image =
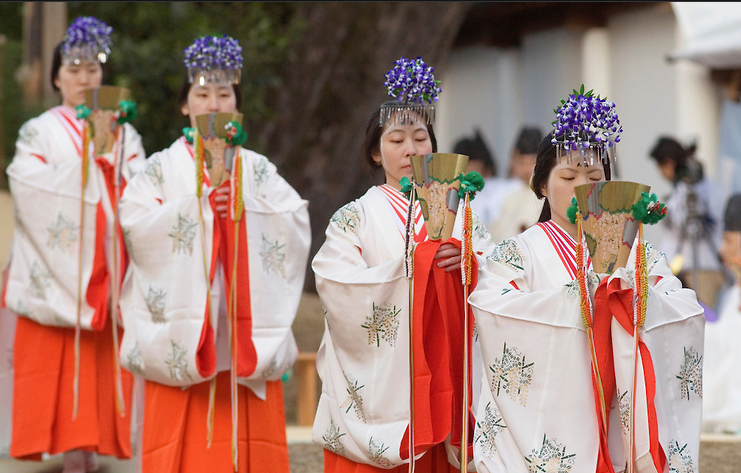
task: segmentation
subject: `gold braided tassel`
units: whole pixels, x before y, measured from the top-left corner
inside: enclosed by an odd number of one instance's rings
[[[199,213],[199,225],[201,237],[202,254],[207,291],[207,306],[209,311],[208,315],[209,321],[213,327],[213,308],[211,302],[211,285],[209,265],[209,257],[207,249],[205,223],[202,205],[203,187],[205,179],[204,172],[204,150],[203,141],[198,130],[194,130],[193,137],[195,164],[196,191]],[[212,442],[213,436],[215,413],[215,403],[216,375],[213,376],[209,389],[209,404],[207,418],[207,446],[210,447]]]
[[[578,239],[575,250],[577,278],[580,294],[580,304],[583,322],[585,327],[590,328],[593,326],[592,308],[588,295],[588,290],[586,282],[586,265],[584,259],[584,255],[585,251],[582,238],[581,215],[579,211],[576,218]]]
[[[647,266],[643,233],[643,222],[639,220],[638,233],[638,240],[635,259],[635,281],[633,303],[633,339],[634,343],[633,364],[633,385],[631,391],[631,403],[629,415],[630,450],[631,455],[627,471],[633,473],[635,466],[635,454],[634,450],[635,440],[635,425],[636,397],[638,378],[639,339],[638,332],[639,328],[645,323],[646,316],[648,288]]]
[[[464,294],[463,300],[464,310],[463,353],[462,420],[460,460],[460,473],[467,473],[468,459],[468,404],[469,398],[468,379],[469,381],[468,373],[469,365],[468,361],[469,351],[468,335],[469,331],[469,317],[468,304],[469,286],[471,283],[471,263],[473,255],[472,218],[472,213],[470,205],[470,193],[465,193],[464,208],[463,231],[461,245],[462,243],[462,282]]]
[[[575,249],[577,278],[580,297],[580,304],[583,322],[587,332],[589,343],[592,369],[594,373],[598,390],[600,406],[600,412],[603,420],[602,425],[604,427],[607,421],[607,408],[596,353],[593,330],[594,321],[592,304],[589,298],[589,290],[587,284],[587,271],[585,259],[585,254],[586,250],[583,243],[583,238],[581,222],[581,213],[577,210],[576,218],[578,239]]]
[[[232,220],[236,222],[240,221],[244,205],[243,199],[242,178],[243,171],[241,157],[241,147],[237,145],[236,147],[232,172],[232,186],[231,199],[232,201],[230,207]]]
[[[409,358],[410,406],[409,439],[408,445],[409,451],[409,473],[414,473],[415,469],[415,406],[414,397],[415,393],[414,382],[414,368],[415,364],[414,355],[414,283],[414,257],[415,243],[414,238],[416,214],[415,215],[416,203],[416,186],[413,184],[410,190],[409,201],[405,231],[405,256],[404,265],[405,277],[408,281],[408,288],[409,292],[408,296],[409,304],[408,322],[409,334]]]
[[[114,186],[115,191],[114,196],[115,204],[113,209],[114,215],[114,219],[112,241],[112,272],[113,276],[112,299],[111,305],[112,309],[111,313],[114,360],[114,371],[116,395],[116,407],[120,416],[125,417],[125,403],[123,393],[121,366],[119,355],[118,318],[119,290],[120,285],[118,265],[119,250],[118,233],[119,224],[118,209],[118,204],[120,197],[121,160],[115,158],[122,155],[123,149],[122,136],[122,127],[118,127],[117,129],[114,153]]]
[[[471,262],[473,254],[472,231],[472,214],[470,204],[470,197],[468,193],[465,196],[462,249],[462,265],[462,282],[465,287],[471,284]]]
[[[83,131],[83,139],[81,153],[81,161],[82,165],[81,178],[80,217],[78,266],[77,314],[75,327],[74,348],[74,363],[75,367],[74,371],[73,388],[73,410],[72,419],[76,419],[79,407],[79,387],[80,365],[80,332],[82,304],[83,297],[82,294],[83,253],[85,202],[85,189],[88,178],[89,150],[91,138],[90,133],[90,126],[86,120]]]
[[[416,214],[415,216],[416,204],[416,190],[413,184],[410,190],[409,203],[407,211],[405,226],[405,249],[404,272],[406,279],[411,279],[413,276],[413,256],[415,243],[414,241]]]
[[[197,130],[194,132],[193,141],[195,154],[196,172],[196,192],[199,199],[203,194],[202,188],[204,181],[204,144],[199,132]]]
[[[647,263],[646,259],[645,244],[643,236],[643,223],[639,221],[638,234],[638,245],[636,250],[635,271],[635,297],[634,324],[639,327],[644,325],[646,317],[648,288]]]
[[[238,342],[237,323],[238,310],[237,303],[237,271],[240,227],[239,223],[241,219],[243,207],[242,184],[242,170],[240,153],[237,145],[231,177],[231,187],[229,207],[231,219],[234,223],[234,245],[232,267],[232,273],[229,294],[229,318],[231,355],[231,390],[232,440],[231,444],[234,472],[238,470],[238,424],[239,420],[238,411],[237,359]]]

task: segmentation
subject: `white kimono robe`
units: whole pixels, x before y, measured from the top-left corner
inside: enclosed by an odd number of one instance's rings
[[[0,458],[9,456],[13,401],[13,354],[16,317],[23,316],[47,326],[75,327],[77,320],[78,280],[82,282],[81,329],[99,329],[104,326],[112,292],[113,248],[114,215],[112,201],[115,194],[115,185],[107,189],[103,168],[113,169],[117,163],[121,187],[144,166],[146,156],[138,132],[128,123],[123,126],[120,144],[113,152],[90,159],[85,195],[82,258],[82,279],[78,279],[83,135],[85,121],[76,118],[76,111],[66,106],[57,106],[26,122],[20,129],[14,157],[7,169],[14,208],[15,226],[9,257],[0,282],[0,358],[4,362],[0,373],[0,391],[3,401],[0,406]],[[103,260],[108,279],[94,289],[89,286],[96,255]],[[118,281],[122,280],[124,243],[118,240]],[[87,294],[99,303],[96,307],[90,306]]]
[[[226,302],[228,287],[224,287],[221,259],[214,257],[214,215],[207,196],[214,190],[204,183],[200,206],[196,191],[196,171],[192,149],[181,136],[169,148],[148,157],[146,169],[126,187],[121,203],[121,221],[131,259],[122,289],[121,310],[125,330],[120,353],[122,366],[148,380],[171,386],[187,386],[210,379],[219,371],[229,370],[229,341],[226,323]],[[310,242],[308,204],[277,172],[275,167],[266,157],[249,150],[241,149],[244,217],[247,235],[247,249],[240,245],[239,251],[247,251],[249,263],[249,287],[236,288],[241,292],[248,291],[250,299],[251,333],[238,335],[241,346],[253,346],[256,354],[256,364],[249,375],[240,376],[237,382],[248,386],[264,400],[265,380],[277,380],[292,367],[298,351],[291,329],[302,293]],[[216,353],[216,370],[199,367],[199,346]],[[206,312],[209,291],[211,296],[210,309]],[[214,332],[205,336],[207,324]]]
[[[741,357],[741,344],[738,340],[741,336],[741,286],[737,280],[726,292],[719,307],[718,320],[706,323],[704,370],[703,382],[705,395],[703,399],[703,429],[708,432],[721,433],[741,433],[741,372],[737,364]]]
[[[480,272],[479,283],[469,298],[475,316],[487,379],[482,388],[474,437],[474,460],[478,472],[596,472],[600,438],[595,397],[592,385],[589,342],[582,318],[578,286],[543,229],[537,225],[501,243]],[[667,459],[665,471],[696,472],[698,467],[702,393],[702,365],[704,314],[692,290],[684,289],[668,268],[665,256],[647,244],[648,300],[646,322],[638,333],[650,352],[656,380],[656,413],[659,443]],[[617,396],[606,401],[610,412],[609,451],[615,472],[624,470],[628,440],[626,410],[632,378],[633,340],[613,319],[610,328]],[[645,400],[643,378],[639,377],[636,413],[636,472],[656,471],[648,453]],[[633,269],[620,268],[608,280],[616,280],[623,289],[633,286]],[[626,268],[635,268],[635,244]],[[598,276],[590,272],[593,282]]]
[[[410,421],[409,310],[410,286],[404,275],[404,230],[402,221],[392,215],[396,212],[380,187],[372,187],[360,198],[347,204],[335,212],[326,231],[326,240],[312,261],[319,295],[325,310],[325,330],[317,356],[317,369],[322,382],[322,390],[313,427],[313,441],[326,449],[355,462],[386,468],[396,467],[409,461],[400,457],[400,445]],[[475,250],[484,252],[491,240],[484,226],[474,217],[473,234]],[[462,204],[459,210],[453,237],[461,239]],[[417,230],[424,222],[419,213]],[[456,456],[448,444],[449,458]]]
[[[4,292],[4,305],[16,313],[44,325],[74,327],[77,320],[79,252],[82,237],[82,302],[80,327],[87,330],[98,329],[104,326],[108,301],[105,292],[110,296],[110,282],[122,280],[124,243],[119,239],[117,247],[119,256],[114,266],[112,247],[114,214],[113,197],[114,189],[108,189],[103,167],[114,166],[121,172],[120,189],[144,166],[145,156],[140,136],[129,123],[122,126],[123,144],[112,152],[89,160],[88,179],[84,191],[84,228],[80,231],[81,210],[82,164],[81,159],[83,120],[76,118],[76,111],[64,106],[57,106],[25,123],[19,131],[15,155],[7,171],[14,201],[16,222],[9,262],[8,282]],[[96,256],[103,259],[108,279],[97,288],[90,286]],[[120,275],[116,280],[111,274],[115,266]],[[90,300],[97,300],[98,307],[90,306]]]

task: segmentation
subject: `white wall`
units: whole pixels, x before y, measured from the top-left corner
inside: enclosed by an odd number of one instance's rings
[[[646,183],[663,200],[671,190],[671,184],[661,176],[655,163],[649,156],[650,149],[661,134],[678,136],[677,69],[665,60],[665,55],[675,47],[676,25],[672,12],[647,9],[613,18],[609,23],[612,88],[611,98],[617,105],[617,111],[624,129],[618,151],[619,179]],[[645,230],[647,239],[656,242],[661,238],[661,226],[646,226]]]
[[[476,127],[480,130],[485,142],[495,156],[499,176],[506,167],[509,150],[505,139],[511,132],[509,123],[514,119],[519,122],[522,110],[513,99],[519,94],[511,92],[518,87],[517,79],[521,74],[518,54],[491,48],[471,48],[454,53],[447,61],[446,73],[440,77],[442,90],[438,107],[435,130],[438,140],[438,147],[441,152],[451,152],[459,139],[472,135]]]
[[[458,139],[469,134],[478,127],[496,156],[498,175],[505,175],[509,162],[509,157],[518,131],[522,125],[538,125],[546,134],[550,129],[553,109],[559,105],[561,99],[574,88],[574,83],[579,79],[580,49],[580,34],[561,30],[554,30],[531,35],[524,39],[522,47],[515,49],[472,47],[453,52],[447,60],[445,73],[440,76],[442,91],[436,122],[436,134],[441,152],[451,151]],[[563,54],[563,51],[572,51],[576,54]]]
[[[698,138],[698,154],[711,178],[716,178],[720,105],[718,90],[710,82],[708,69],[685,61],[672,63],[666,60],[668,53],[680,46],[682,38],[672,9],[656,7],[617,15],[609,19],[606,27],[574,32],[562,28],[526,35],[518,48],[507,49],[475,47],[453,52],[448,60],[445,74],[441,76],[443,91],[436,129],[441,151],[449,151],[457,139],[476,126],[481,128],[489,146],[495,150],[500,174],[505,170],[516,133],[522,124],[536,124],[549,133],[554,116],[553,111],[570,92],[581,85],[614,102],[624,130],[618,150],[618,178],[648,184],[661,200],[670,192],[671,186],[659,173],[648,152],[661,134],[669,134],[683,141]],[[646,227],[646,237],[657,244],[662,235],[660,226]]]

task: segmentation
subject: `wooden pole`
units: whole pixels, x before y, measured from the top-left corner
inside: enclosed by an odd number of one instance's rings
[[[313,425],[317,406],[317,399],[316,392],[317,382],[316,359],[316,353],[307,352],[298,354],[296,363],[298,374],[298,389],[297,422],[299,426],[309,426]]]

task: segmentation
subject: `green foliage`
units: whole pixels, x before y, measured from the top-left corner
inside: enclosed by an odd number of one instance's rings
[[[22,62],[22,20],[23,2],[0,2],[0,35],[4,36],[0,44],[0,134],[0,189],[7,189],[7,179],[5,170],[13,155],[18,130],[26,119],[41,111],[42,106],[27,108],[21,99],[22,95],[22,86],[16,79],[16,74]]]
[[[227,34],[238,40],[243,49],[244,64],[241,81],[242,101],[241,111],[244,115],[244,129],[248,130],[255,124],[271,120],[272,109],[268,101],[273,89],[283,86],[279,72],[303,27],[301,20],[294,17],[299,4],[290,2],[67,2],[67,24],[79,16],[95,16],[113,27],[111,56],[105,67],[104,83],[131,88],[138,114],[132,123],[141,134],[147,155],[165,148],[180,135],[189,122],[181,113],[177,102],[179,90],[186,76],[182,51],[200,36],[207,34]],[[23,2],[0,2],[0,33],[6,37],[0,49],[0,123],[3,133],[0,143],[0,188],[7,188],[5,169],[12,158],[18,130],[24,121],[41,113],[46,107],[42,104],[23,106],[22,87],[16,77],[22,62]],[[248,142],[246,146],[262,152],[262,143]]]
[[[180,135],[182,128],[190,124],[180,112],[176,97],[185,78],[182,51],[200,36],[207,34],[227,34],[238,40],[243,49],[244,64],[241,85],[244,126],[248,131],[251,124],[270,119],[270,106],[266,102],[272,88],[282,86],[278,71],[301,30],[291,24],[297,4],[287,2],[68,2],[69,22],[78,16],[89,15],[96,16],[113,27],[113,45],[110,61],[106,66],[106,83],[130,88],[138,107],[138,116],[133,123],[142,136],[147,154],[166,148]],[[250,142],[249,147],[260,151],[261,144]]]
[[[291,2],[67,2],[67,24],[79,16],[95,16],[113,27],[111,56],[105,67],[104,84],[130,87],[138,112],[132,123],[141,134],[147,155],[166,148],[178,137],[189,123],[182,115],[177,101],[180,88],[186,76],[182,51],[197,38],[206,34],[227,34],[238,40],[243,49],[244,64],[241,81],[242,101],[241,111],[244,115],[244,129],[248,130],[255,124],[271,120],[272,109],[268,101],[273,89],[283,86],[279,73],[304,25],[294,14],[300,4]],[[41,104],[26,107],[18,98],[22,96],[22,85],[17,82],[16,75],[23,60],[22,49],[23,2],[0,2],[0,29],[6,40],[0,48],[1,85],[0,92],[0,124],[4,134],[0,142],[0,188],[7,188],[4,170],[12,158],[18,130],[24,121],[42,112],[45,107]],[[249,141],[246,146],[261,152],[263,144]]]
[[[4,35],[7,40],[13,40],[20,41],[22,37],[22,26],[23,2],[0,2],[0,34]]]

